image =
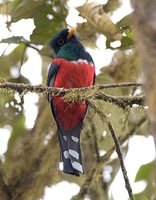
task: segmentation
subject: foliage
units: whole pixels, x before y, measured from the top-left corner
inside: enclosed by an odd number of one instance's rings
[[[151,180],[155,173],[154,170],[154,162],[151,162],[147,164],[141,166],[136,176],[135,180],[136,182],[139,181],[145,181],[146,183],[146,187],[143,193],[136,194],[136,199],[138,199],[138,200],[142,198],[144,198],[148,197],[150,199],[155,199],[156,197],[155,188],[151,181]],[[143,196],[144,194],[144,197]]]
[[[4,195],[4,200],[10,198],[14,200],[37,200],[43,196],[45,187],[53,185],[64,180],[77,183],[83,188],[85,182],[88,188],[84,191],[92,199],[109,199],[109,187],[119,169],[119,164],[116,159],[109,158],[114,150],[114,145],[106,123],[90,108],[84,123],[81,142],[83,149],[84,162],[86,173],[79,178],[74,177],[63,174],[58,170],[58,159],[59,161],[58,144],[55,123],[51,116],[49,108],[46,99],[40,96],[37,105],[38,113],[33,128],[29,129],[25,126],[26,117],[23,109],[24,99],[24,93],[20,93],[21,102],[17,101],[16,95],[5,93],[1,90],[0,107],[0,128],[11,127],[11,135],[8,144],[8,148],[4,156],[5,158],[0,164],[0,194]],[[68,0],[37,0],[39,1],[31,0],[7,0],[0,4],[0,14],[8,16],[6,23],[8,30],[12,30],[12,24],[17,23],[22,19],[32,19],[34,23],[35,27],[30,36],[30,40],[26,40],[22,35],[12,35],[11,37],[2,39],[0,43],[10,44],[14,44],[15,48],[9,53],[4,52],[0,58],[0,78],[5,78],[5,80],[18,83],[30,83],[29,79],[23,76],[21,72],[25,63],[28,61],[28,53],[31,48],[38,53],[42,61],[42,83],[46,83],[46,78],[47,70],[53,56],[53,52],[48,47],[48,43],[52,36],[58,31],[68,25],[66,19],[69,13]],[[119,0],[108,0],[104,6],[96,2],[88,3],[76,8],[80,16],[87,20],[85,22],[77,24],[77,31],[80,38],[87,47],[95,47],[99,35],[104,35],[106,38],[106,48],[113,51],[114,55],[109,66],[105,66],[105,62],[96,78],[96,84],[101,84],[121,82],[136,82],[141,79],[140,66],[138,59],[138,55],[135,48],[135,35],[132,17],[132,13],[126,16],[115,24],[109,16],[119,8],[121,4]],[[106,114],[114,127],[118,137],[122,142],[128,139],[129,135],[138,134],[147,136],[148,123],[138,123],[146,113],[143,106],[140,108],[126,106],[126,110],[112,103],[99,100],[95,100],[95,105]],[[110,88],[100,93],[113,96],[119,96],[136,97],[135,93],[138,88],[134,87],[121,88]],[[153,177],[146,168],[152,168],[152,162],[151,164],[140,167],[136,180],[137,181],[144,179],[149,183],[153,181]],[[101,180],[101,175],[107,162],[112,167],[111,180]],[[154,195],[154,191],[151,185],[135,197],[139,200],[143,195],[149,198]],[[111,43],[115,41],[120,41],[120,46],[114,48]],[[101,156],[98,152],[107,151],[107,155]],[[128,143],[123,148],[125,154],[127,153]],[[18,71],[17,76],[13,75],[12,70]],[[97,157],[101,157],[99,165]],[[4,194],[10,194],[6,198]],[[95,174],[92,172],[96,168]],[[91,178],[88,183],[87,178]],[[141,129],[142,124],[145,127]],[[106,52],[103,52],[104,57]],[[141,93],[141,88],[139,87]]]

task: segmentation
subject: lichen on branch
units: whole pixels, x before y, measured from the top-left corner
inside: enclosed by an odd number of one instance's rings
[[[46,95],[50,92],[52,96],[58,96],[63,97],[65,101],[70,102],[79,102],[79,103],[83,101],[92,99],[103,100],[103,101],[111,103],[121,108],[125,109],[126,107],[130,107],[134,104],[141,105],[143,105],[144,100],[144,96],[134,96],[130,97],[126,96],[115,96],[107,95],[102,92],[100,92],[104,89],[116,88],[121,87],[134,87],[132,86],[138,87],[143,85],[140,83],[135,83],[131,82],[125,83],[109,84],[99,85],[89,86],[91,87],[76,88],[66,89],[62,88],[48,87],[41,85],[36,85],[34,86],[29,84],[17,83],[6,82],[4,79],[0,79],[0,90],[2,90],[6,92],[17,92],[22,95],[23,95],[28,92],[34,92],[42,95]]]

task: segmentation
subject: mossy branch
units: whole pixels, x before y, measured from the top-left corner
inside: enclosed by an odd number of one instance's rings
[[[72,102],[81,102],[87,100],[94,99],[103,100],[103,101],[111,103],[120,107],[124,109],[129,106],[130,107],[134,104],[143,105],[144,100],[144,96],[136,96],[132,97],[122,96],[113,96],[107,95],[101,92],[104,89],[116,88],[121,87],[125,87],[142,86],[142,84],[140,83],[135,83],[131,82],[125,83],[109,84],[99,85],[89,86],[91,87],[75,88],[68,89],[60,88],[48,87],[41,85],[34,86],[29,84],[17,83],[6,82],[4,79],[0,79],[0,90],[2,90],[6,92],[17,92],[23,95],[28,92],[34,92],[39,94],[46,95],[49,93],[53,96],[59,96],[63,97],[65,101]]]

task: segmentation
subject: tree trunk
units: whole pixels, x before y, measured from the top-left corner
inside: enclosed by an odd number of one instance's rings
[[[150,0],[132,0],[132,2],[134,9],[134,20],[136,31],[137,49],[140,56],[140,59],[144,75],[144,87],[146,96],[146,100],[149,107],[148,111],[148,115],[150,123],[150,129],[152,135],[153,135],[156,145],[156,1]]]

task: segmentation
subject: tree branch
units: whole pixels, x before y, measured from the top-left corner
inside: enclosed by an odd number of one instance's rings
[[[122,153],[120,148],[120,144],[118,138],[117,138],[114,130],[111,123],[109,121],[108,125],[109,131],[110,131],[115,144],[116,152],[117,152],[120,163],[121,168],[123,175],[125,183],[125,186],[128,192],[129,196],[131,200],[135,200],[135,198],[132,192],[132,190],[129,180],[127,173],[127,171],[124,164]]]
[[[125,166],[123,160],[122,152],[120,146],[120,144],[115,132],[111,123],[108,118],[105,114],[104,112],[103,112],[94,104],[89,101],[88,104],[93,108],[96,113],[98,113],[107,124],[108,128],[110,132],[115,145],[116,152],[117,152],[120,164],[124,179],[125,183],[125,186],[128,192],[129,196],[131,200],[135,200],[135,198],[132,192],[132,190],[129,180]]]
[[[142,86],[142,84],[140,83],[120,83],[114,84],[96,85],[88,87],[66,89],[62,88],[46,87],[42,85],[33,86],[29,84],[4,82],[6,81],[4,79],[0,79],[0,90],[3,90],[7,92],[18,92],[23,95],[24,94],[28,92],[35,92],[39,94],[46,95],[49,93],[54,96],[59,96],[64,97],[64,100],[70,102],[80,102],[91,99],[96,99],[111,103],[124,109],[129,106],[131,107],[134,104],[143,105],[144,100],[144,96],[136,96],[132,97],[120,96],[117,97],[104,94],[100,92],[101,90],[106,89],[122,87],[124,87]]]
[[[101,93],[97,93],[99,94],[95,95],[95,99],[104,100],[102,101],[108,102],[114,104],[119,107],[123,108],[124,109],[129,106],[130,107],[132,107],[133,104],[142,105],[144,104],[144,98],[146,97],[142,96],[135,96],[131,97],[121,96],[115,97],[117,96],[112,96]]]
[[[99,173],[100,170],[99,169],[103,168],[104,165],[109,161],[110,157],[114,151],[115,150],[115,146],[113,146],[104,156],[100,157],[100,163],[97,163],[97,164],[92,170],[87,177],[78,194],[71,199],[74,200],[79,200],[83,198],[85,194],[87,194],[90,187],[91,187],[93,179],[94,179],[94,175],[98,173]],[[135,133],[138,128],[140,128],[143,123],[147,120],[146,116],[142,117],[136,124],[134,124],[127,134],[126,134],[123,136],[119,138],[118,138],[120,142],[120,144],[122,144],[130,137]],[[99,177],[101,176],[96,176]]]
[[[121,87],[142,86],[142,84],[138,83],[125,83],[115,84],[97,85],[89,87],[79,88],[68,89],[58,88],[46,87],[41,85],[35,86],[34,86],[27,84],[21,84],[6,82],[2,79],[0,79],[0,89],[7,91],[16,91],[23,94],[23,93],[30,92],[35,92],[41,94],[46,94],[51,93],[52,95],[63,96],[66,101],[75,102],[81,102],[85,100],[94,99],[99,99],[104,100],[104,101],[113,103],[123,108],[125,108],[126,104],[131,105],[135,103],[142,104],[143,100],[143,97],[115,97],[108,95],[106,95],[100,92],[103,89]],[[109,131],[110,131],[115,144],[116,151],[118,155],[125,182],[126,188],[128,192],[129,196],[131,200],[134,200],[134,195],[133,197],[132,191],[124,164],[121,151],[119,142],[111,123],[110,122],[107,116],[98,108],[92,103],[88,101],[89,105],[102,117],[107,124],[108,126]],[[90,178],[95,174],[93,173],[91,177]]]
[[[73,197],[72,198],[71,200],[81,200],[84,196],[84,195],[88,193],[89,186],[91,183],[93,179],[93,177],[96,171],[96,168],[93,168],[93,169],[89,174],[84,183],[81,187],[79,193]]]
[[[96,156],[96,162],[99,163],[100,161],[99,149],[98,140],[96,133],[96,129],[94,124],[92,122],[91,124],[93,139],[94,142],[93,143]]]

